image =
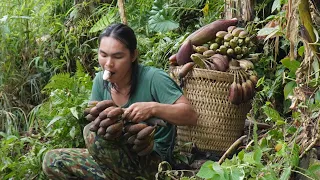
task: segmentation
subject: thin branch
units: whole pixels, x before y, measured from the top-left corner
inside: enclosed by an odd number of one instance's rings
[[[243,140],[244,139],[248,136],[246,135],[244,135],[242,136],[233,143],[223,155],[220,159],[218,163],[221,164],[231,152],[239,146],[239,145]]]

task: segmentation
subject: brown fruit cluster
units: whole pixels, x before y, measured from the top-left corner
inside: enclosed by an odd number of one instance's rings
[[[246,102],[253,98],[256,90],[255,88],[258,80],[257,76],[253,75],[249,75],[244,69],[240,67],[240,63],[236,60],[232,60],[230,63],[230,67],[229,72],[234,74],[234,80],[229,89],[229,101],[233,104],[238,105]]]
[[[122,134],[124,125],[124,123],[122,119],[123,110],[121,107],[117,107],[112,100],[105,100],[96,103],[91,107],[90,107],[85,110],[86,118],[87,120],[92,121],[91,125],[90,126],[90,131],[97,132],[98,135],[103,136],[104,139],[109,140],[115,140],[119,138]]]
[[[137,124],[132,124],[126,125],[124,129],[125,131],[124,138],[127,139],[127,142],[133,152],[136,152],[138,156],[145,156],[149,154],[153,151],[154,141],[154,135],[156,130],[156,126],[150,126],[146,124],[142,123],[135,123]]]

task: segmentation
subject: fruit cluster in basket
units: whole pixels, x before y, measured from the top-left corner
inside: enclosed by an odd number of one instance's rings
[[[237,27],[238,19],[230,19],[228,20],[220,19],[200,28],[188,36],[179,48],[178,52],[170,57],[170,65],[177,66],[181,66],[179,74],[180,79],[184,78],[194,67],[210,70],[232,73],[234,76],[234,82],[230,85],[229,98],[230,102],[234,104],[239,104],[247,102],[254,96],[256,83],[258,79],[253,70],[254,66],[250,59],[256,58],[255,49],[256,51],[255,39],[255,35],[251,35],[245,28]]]

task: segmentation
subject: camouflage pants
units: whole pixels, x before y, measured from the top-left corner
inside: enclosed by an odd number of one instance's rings
[[[155,174],[156,174],[158,165],[161,161],[160,157],[154,150],[150,155],[142,157],[138,156],[129,150],[126,144],[122,143],[124,140],[116,141],[106,141],[94,133],[89,131],[87,125],[84,129],[84,136],[87,149],[73,148],[57,149],[47,152],[44,158],[42,166],[44,173],[51,179],[85,179],[90,180],[97,179],[108,179],[117,180],[123,179],[127,180],[139,177],[147,179],[155,179]]]

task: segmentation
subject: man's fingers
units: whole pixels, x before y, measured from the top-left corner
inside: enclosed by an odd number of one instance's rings
[[[130,120],[129,116],[131,115],[131,109],[130,108],[126,108],[125,110],[124,108],[124,112],[122,116],[125,120],[126,119]]]

